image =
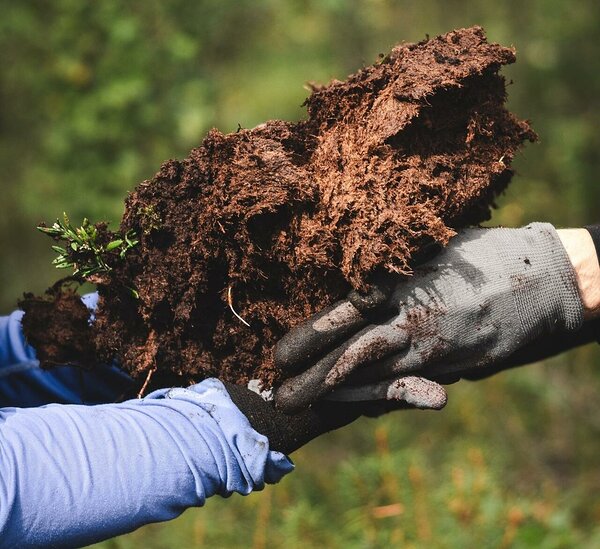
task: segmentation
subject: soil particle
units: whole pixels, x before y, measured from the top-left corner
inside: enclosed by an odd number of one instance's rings
[[[523,142],[536,140],[534,132],[505,109],[505,80],[497,73],[502,65],[515,62],[514,50],[487,42],[483,30],[474,26],[415,44],[400,44],[379,62],[341,80],[316,88],[306,102],[308,119],[297,123],[273,121],[227,135],[211,129],[203,143],[182,161],[168,160],[153,179],[142,183],[128,196],[121,229],[135,231],[141,241],[98,287],[101,299],[89,340],[95,360],[117,359],[125,370],[142,382],[149,370],[158,369],[153,379],[192,382],[212,375],[240,384],[257,377],[270,387],[280,375],[273,366],[272,349],[277,339],[305,318],[345,295],[352,288],[364,291],[375,273],[410,273],[415,255],[433,243],[445,245],[458,228],[486,220],[495,197],[507,186],[512,174],[510,162]],[[137,301],[124,293],[123,287],[135,288],[139,294]],[[48,351],[47,362],[61,362],[65,357]],[[91,353],[74,349],[77,363]],[[34,340],[32,319],[27,337]],[[235,318],[233,308],[250,326]]]
[[[22,322],[29,343],[34,346],[38,358],[42,367],[48,367],[75,362],[80,366],[90,367],[95,364],[95,356],[89,344],[92,338],[91,328],[89,323],[90,313],[81,300],[79,295],[72,289],[59,283],[49,290],[43,298],[36,297],[32,294],[25,294],[19,305],[25,312]]]

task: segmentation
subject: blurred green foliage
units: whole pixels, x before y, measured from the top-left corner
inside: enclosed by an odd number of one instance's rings
[[[0,0],[0,247],[0,305],[7,312],[24,290],[40,291],[56,280],[46,239],[33,228],[41,220],[52,221],[66,210],[75,218],[119,220],[125,193],[141,180],[152,176],[164,159],[185,156],[213,125],[224,131],[253,126],[269,118],[297,119],[303,116],[304,82],[342,78],[400,41],[414,41],[459,27],[482,24],[491,40],[517,47],[518,63],[506,69],[510,107],[521,117],[530,118],[542,141],[527,148],[516,163],[518,174],[491,223],[518,226],[534,219],[575,226],[600,219],[600,133],[600,75],[600,4],[595,0],[421,0],[417,2],[385,0],[166,0],[81,2],[77,0]],[[450,388],[450,405],[440,414],[407,412],[375,421],[365,420],[310,445],[295,456],[298,470],[281,484],[249,497],[210,501],[203,510],[191,510],[170,524],[152,525],[99,547],[354,547],[600,547],[600,436],[598,352],[589,346],[556,359],[475,384],[462,383]]]

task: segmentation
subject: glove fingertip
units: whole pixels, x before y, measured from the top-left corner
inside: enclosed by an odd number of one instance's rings
[[[443,386],[433,381],[424,378],[412,376],[408,376],[396,380],[390,387],[388,391],[388,400],[403,400],[417,408],[439,410],[443,409],[447,403],[448,397],[447,393]]]
[[[379,283],[380,284],[374,283],[369,288],[367,292],[363,293],[353,290],[348,295],[347,299],[356,309],[364,313],[378,309],[386,305],[392,292],[393,286],[389,284]]]

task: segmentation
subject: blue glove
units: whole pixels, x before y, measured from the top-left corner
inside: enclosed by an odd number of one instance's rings
[[[50,403],[60,403],[64,404],[77,403],[93,404],[111,402],[117,400],[131,388],[133,382],[129,376],[114,366],[99,367],[90,372],[79,368],[64,366],[57,367],[50,370],[41,370],[35,356],[35,350],[25,342],[21,325],[22,311],[16,311],[8,316],[0,317],[0,408],[7,406],[32,407]],[[82,298],[92,314],[97,302],[97,294],[88,294]]]
[[[269,450],[269,441],[253,429],[246,418],[233,403],[221,381],[210,379],[189,388],[166,389],[154,392],[143,399],[114,404],[91,406],[53,404],[31,409],[5,408],[0,410],[0,546],[5,547],[78,547],[131,531],[147,523],[172,519],[189,507],[202,505],[207,497],[216,494],[228,496],[234,492],[246,494],[263,488],[264,483],[275,483],[294,467],[283,454]]]

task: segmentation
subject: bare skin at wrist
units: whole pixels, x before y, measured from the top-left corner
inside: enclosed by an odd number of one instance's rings
[[[584,318],[588,320],[600,316],[600,267],[594,244],[589,232],[585,229],[559,229],[558,235],[564,247],[575,270],[580,295],[584,308]]]

